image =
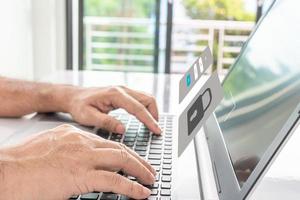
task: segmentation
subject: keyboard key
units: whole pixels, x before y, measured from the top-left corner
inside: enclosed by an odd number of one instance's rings
[[[170,150],[166,150],[165,149],[164,154],[172,154],[172,151]]]
[[[139,155],[144,157],[145,155],[146,157],[146,151],[137,151],[135,152],[139,154]]]
[[[165,142],[165,146],[172,146],[172,142]]]
[[[125,145],[129,147],[133,147],[134,146],[134,142],[124,142]]]
[[[150,154],[148,157],[149,160],[161,160],[162,156],[160,155],[154,154]]]
[[[148,200],[158,200],[157,197],[151,197],[151,196],[146,199]]]
[[[140,125],[140,123],[130,123],[130,124],[129,128],[132,129],[138,129]]]
[[[168,138],[165,138],[165,142],[172,142],[172,139]]]
[[[96,134],[102,137],[103,138],[108,139],[109,137],[109,132],[105,130],[101,129],[98,129]]]
[[[138,142],[137,141],[136,146],[148,146],[148,142]]]
[[[161,150],[162,149],[162,145],[156,144],[152,144],[150,147],[150,149],[157,149]]]
[[[121,195],[120,198],[120,200],[131,200],[131,198],[123,195]]]
[[[163,170],[162,173],[162,175],[171,175],[172,171],[171,173],[171,170]]]
[[[155,196],[158,195],[158,190],[157,189],[153,189],[151,192],[151,196]]]
[[[164,164],[163,167],[163,169],[169,170],[173,167],[172,166],[168,164]]]
[[[134,142],[135,140],[135,138],[124,138],[124,142]]]
[[[166,159],[172,159],[172,154],[164,154],[163,158]]]
[[[166,189],[162,189],[160,193],[162,197],[163,196],[170,196],[171,195],[171,191]]]
[[[79,196],[80,195],[74,195],[70,197],[69,200],[77,200]]]
[[[83,200],[97,200],[99,196],[99,194],[97,193],[87,193],[89,194],[85,194],[81,195],[80,199]]]
[[[170,146],[165,146],[164,149],[167,150],[172,150],[172,147]]]
[[[172,130],[168,130],[168,128],[165,133],[165,135],[172,135]]]
[[[137,130],[133,129],[128,129],[125,134],[127,137],[127,135],[136,136],[138,132]]]
[[[161,188],[164,189],[171,189],[171,184],[167,182],[162,182],[161,184]]]
[[[149,131],[149,130],[146,126],[142,125],[140,128],[140,131]]]
[[[171,182],[171,176],[162,176],[162,182]]]
[[[136,138],[136,134],[127,134],[126,132],[125,138]]]
[[[101,200],[117,200],[118,199],[118,195],[117,194],[109,193],[103,193],[101,197]]]
[[[159,165],[157,166],[161,165],[161,161],[159,160],[149,160],[148,162],[152,165]]]
[[[155,182],[152,186],[149,187],[152,189],[158,189],[159,187],[159,183]]]
[[[163,164],[172,164],[172,160],[170,159],[164,159],[163,162]]]
[[[147,151],[148,147],[140,146],[136,146],[135,149],[137,151]]]
[[[155,149],[151,149],[149,152],[149,154],[159,154],[159,155],[163,152],[161,150]]]
[[[149,140],[149,138],[137,138],[137,141],[140,142],[148,142]]]
[[[142,135],[140,136],[145,135],[150,136],[150,131],[149,130],[145,130],[141,129],[140,131],[139,129],[139,136]]]
[[[119,134],[113,133],[111,137],[111,138],[115,139],[113,138],[121,139],[123,135]]]
[[[135,135],[138,131],[138,128],[133,127],[135,126],[131,126],[127,129],[126,133],[135,133]]]
[[[140,135],[139,133],[138,138],[139,139],[149,139],[150,137],[150,135]]]
[[[171,200],[171,197],[163,196],[165,197],[160,197],[160,199],[158,200]]]
[[[152,138],[152,140],[163,140],[163,136],[161,136],[153,135]]]
[[[151,144],[160,144],[161,145],[162,144],[162,140],[153,140],[152,139]]]

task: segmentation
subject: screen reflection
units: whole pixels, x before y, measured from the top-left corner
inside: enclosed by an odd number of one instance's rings
[[[299,52],[300,46],[300,13],[298,9],[300,6],[300,1],[290,0],[284,0],[276,2],[272,9],[267,15],[241,55],[230,74],[225,80],[223,84],[225,96],[223,100],[215,112],[226,143],[233,165],[238,180],[241,186],[246,181],[269,146],[287,121],[289,117],[296,107],[300,102],[300,56]]]

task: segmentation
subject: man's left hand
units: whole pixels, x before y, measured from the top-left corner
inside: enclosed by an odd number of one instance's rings
[[[111,116],[107,113],[118,108],[122,108],[139,119],[143,123],[155,134],[160,134],[161,130],[157,122],[158,118],[158,111],[156,102],[153,96],[133,90],[123,86],[118,86],[116,87],[94,88],[75,88],[71,95],[67,105],[67,110],[72,116],[74,120],[83,125],[94,126],[105,129],[112,132],[121,134],[125,132],[125,128],[121,122]]]

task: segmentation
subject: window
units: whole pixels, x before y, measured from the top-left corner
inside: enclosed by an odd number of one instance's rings
[[[247,39],[255,23],[256,6],[258,1],[238,0],[205,0],[201,1],[187,0],[169,0],[167,1],[155,0],[67,0],[68,4],[67,7],[69,11],[77,11],[78,15],[78,53],[79,69],[88,70],[102,70],[125,71],[183,73],[208,44],[212,50],[215,58],[214,65],[220,72],[225,72],[233,62],[240,50],[242,45]],[[69,27],[69,34],[74,28],[74,15],[76,19],[74,13],[67,16],[72,16],[73,28]],[[75,49],[76,45],[73,37],[72,42],[73,46],[69,44],[69,49]],[[78,6],[70,5],[76,2],[78,2]]]
[[[84,0],[84,14],[83,18],[84,32],[83,36],[84,50],[83,69],[94,70],[135,71],[152,72],[154,67],[154,53],[155,49],[154,45],[155,35],[155,16],[154,12],[155,4],[155,0]]]

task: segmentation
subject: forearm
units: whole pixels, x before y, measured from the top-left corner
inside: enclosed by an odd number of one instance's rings
[[[36,83],[28,81],[23,81],[19,80],[0,77],[0,117],[17,117],[21,116],[35,112],[68,112],[68,99],[75,88],[74,86],[62,85],[56,85],[45,83]]]

